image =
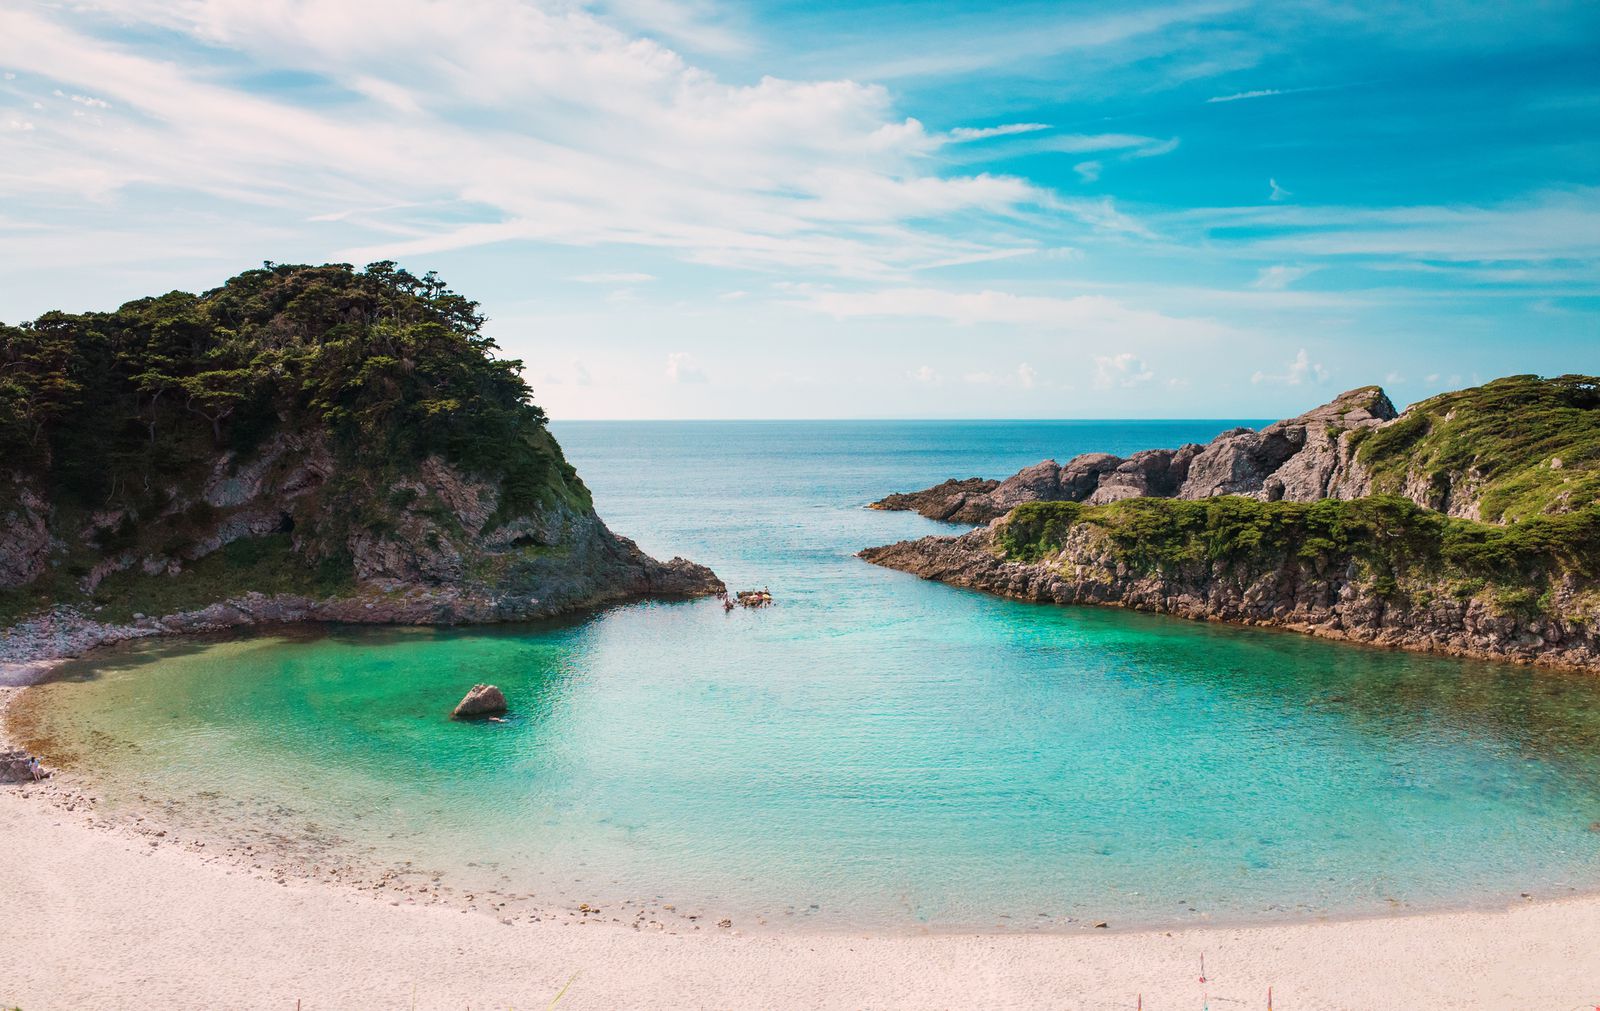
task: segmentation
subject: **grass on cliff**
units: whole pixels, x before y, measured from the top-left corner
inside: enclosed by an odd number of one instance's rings
[[[332,559],[312,566],[294,551],[288,533],[236,540],[197,561],[187,564],[178,575],[147,575],[137,568],[113,574],[103,580],[92,595],[82,594],[72,574],[55,569],[46,579],[22,589],[0,593],[0,627],[58,603],[76,606],[95,619],[109,623],[126,623],[137,613],[158,616],[198,609],[252,590],[266,595],[292,594],[321,599],[348,594],[357,588],[347,559]]]
[[[996,533],[996,542],[1007,559],[1032,563],[1059,553],[1073,527],[1087,524],[1103,532],[1117,559],[1144,570],[1161,570],[1192,563],[1246,564],[1266,567],[1291,558],[1328,570],[1356,563],[1380,592],[1397,591],[1403,582],[1447,582],[1460,597],[1489,593],[1504,611],[1537,611],[1551,580],[1571,575],[1584,584],[1600,578],[1600,505],[1563,515],[1540,515],[1506,526],[1449,518],[1398,496],[1383,495],[1349,501],[1329,499],[1311,503],[1267,502],[1232,495],[1197,501],[1142,497],[1096,506],[1065,502],[1033,502],[1016,507]]]
[[[1516,522],[1539,514],[1585,509],[1600,500],[1600,377],[1569,375],[1548,379],[1526,375],[1501,378],[1481,386],[1444,394],[1411,406],[1399,420],[1380,429],[1359,433],[1355,457],[1374,474],[1374,491],[1399,494],[1409,475],[1421,475],[1440,505],[1446,490],[1454,485],[1478,483],[1482,519],[1491,522]]]

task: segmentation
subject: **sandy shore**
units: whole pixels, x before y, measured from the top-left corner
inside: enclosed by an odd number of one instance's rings
[[[631,1008],[1132,1008],[1142,995],[1145,1008],[1264,1008],[1269,985],[1278,1008],[1422,1007],[1591,1009],[1600,1005],[1600,897],[1523,904],[1512,909],[1268,926],[1087,934],[872,936],[826,933],[689,932],[679,923],[643,930],[603,917],[505,923],[487,911],[407,901],[404,895],[306,880],[215,855],[146,826],[107,823],[68,778],[45,786],[0,786],[0,1008],[305,1008],[549,1008]],[[0,679],[0,709],[39,668]],[[1198,979],[1203,953],[1208,980]]]
[[[570,981],[558,1008],[1131,1008],[1142,993],[1145,1008],[1262,1007],[1270,985],[1278,1008],[1591,1008],[1600,1002],[1600,898],[1531,904],[1510,910],[1247,928],[1105,934],[894,937],[651,933],[613,924],[502,923],[488,915],[440,906],[407,905],[325,885],[275,881],[125,832],[91,828],[92,814],[56,805],[30,787],[0,789],[0,1006],[36,1011],[58,1008],[339,1008],[546,1008]],[[1209,980],[1197,980],[1202,952]]]

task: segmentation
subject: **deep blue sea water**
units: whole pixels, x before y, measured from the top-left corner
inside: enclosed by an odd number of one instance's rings
[[[775,607],[727,614],[713,601],[629,605],[578,619],[490,630],[370,630],[144,647],[89,660],[67,680],[39,689],[20,717],[102,785],[113,805],[160,802],[220,833],[309,832],[386,861],[411,860],[453,882],[573,905],[648,899],[749,923],[912,929],[1061,927],[1107,919],[1118,925],[1364,913],[1562,894],[1600,884],[1600,693],[1596,679],[1370,649],[1281,632],[1214,626],[1111,610],[1007,602],[870,566],[853,557],[859,548],[951,529],[910,514],[867,511],[868,500],[953,477],[1004,476],[1044,458],[1202,442],[1237,422],[922,422],[568,423],[553,427],[609,524],[661,557],[678,553],[710,565],[735,588],[769,586]],[[504,687],[515,714],[506,726],[450,724],[443,714],[474,680]]]

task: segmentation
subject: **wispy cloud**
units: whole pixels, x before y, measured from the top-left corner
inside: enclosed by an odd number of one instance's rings
[[[631,284],[652,282],[657,279],[655,275],[636,272],[601,272],[574,276],[572,280],[582,283],[591,284]]]
[[[1035,123],[1016,123],[984,128],[954,128],[948,132],[949,139],[955,142],[966,142],[1042,131],[1050,129],[1049,124]]]
[[[1225,103],[1267,97],[1289,93],[1280,89],[1260,89],[1219,96],[1214,96],[1207,99],[1207,104]]]
[[[1265,268],[1261,268],[1251,286],[1259,290],[1272,291],[1282,291],[1295,282],[1315,271],[1317,267],[1281,265],[1276,265]]]
[[[1328,378],[1328,372],[1321,363],[1311,361],[1307,350],[1301,348],[1282,374],[1270,374],[1257,370],[1250,379],[1253,384],[1277,384],[1291,386],[1297,386],[1310,382],[1322,382]]]
[[[891,288],[859,292],[811,291],[799,305],[838,318],[900,317],[940,319],[956,325],[997,324],[1043,328],[1063,336],[1076,336],[1088,339],[1110,338],[1124,341],[1136,338],[1207,341],[1227,336],[1234,331],[1207,319],[1177,317],[1130,306],[1115,299],[1093,294],[1064,297],[1021,295],[993,290],[957,291],[928,288]]]
[[[1125,151],[1129,157],[1151,157],[1169,153],[1178,147],[1178,138],[1160,138],[1131,134],[1108,133],[1104,134],[1066,134],[1050,136],[1029,142],[1028,149],[1038,151],[1052,151],[1072,154],[1118,151]]]
[[[1156,378],[1156,374],[1137,356],[1129,351],[1114,355],[1093,357],[1095,368],[1093,383],[1096,389],[1131,388],[1146,384]]]
[[[676,384],[696,384],[708,382],[708,378],[705,372],[694,363],[693,356],[685,352],[675,352],[668,355],[664,374],[668,382]]]
[[[726,84],[659,44],[633,37],[581,10],[553,12],[511,0],[478,0],[448,10],[427,0],[262,6],[252,0],[215,0],[193,5],[123,0],[119,17],[175,33],[255,64],[331,76],[355,101],[305,104],[228,85],[226,77],[130,45],[113,46],[79,26],[72,9],[13,11],[0,38],[0,63],[57,82],[67,95],[96,96],[95,112],[116,117],[116,152],[68,119],[36,119],[32,138],[0,151],[0,198],[34,204],[42,215],[76,201],[122,201],[142,187],[259,208],[264,232],[287,210],[304,221],[367,205],[366,225],[383,236],[330,251],[346,259],[415,256],[514,240],[573,245],[626,244],[664,249],[699,264],[890,277],[916,264],[986,252],[982,230],[929,227],[940,220],[973,222],[1048,202],[1049,193],[1026,180],[990,174],[941,176],[918,159],[938,143],[915,119],[896,116],[886,89],[842,80],[796,81],[768,77],[750,85]]]

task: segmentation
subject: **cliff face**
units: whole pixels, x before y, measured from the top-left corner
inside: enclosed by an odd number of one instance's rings
[[[1515,574],[1500,587],[1481,578],[1465,578],[1458,568],[1398,556],[1388,565],[1366,553],[1337,548],[1308,551],[1304,542],[1285,550],[1259,549],[1214,558],[1197,551],[1190,558],[1157,560],[1140,554],[1096,522],[1074,522],[1055,533],[1037,558],[1007,548],[1005,519],[958,537],[931,537],[865,550],[860,555],[869,562],[957,586],[1040,603],[1110,605],[1185,618],[1281,627],[1325,637],[1428,652],[1567,666],[1600,671],[1600,593],[1595,579],[1574,570],[1555,574],[1535,600]]]
[[[1242,427],[1222,434],[1208,444],[1144,451],[1123,459],[1107,453],[1082,454],[1062,466],[1051,460],[1029,467],[1002,482],[950,481],[920,492],[894,494],[872,505],[875,509],[911,509],[933,519],[972,524],[988,523],[1021,503],[1036,501],[1068,501],[1095,504],[1147,496],[1198,499],[1227,494],[1248,495],[1266,500],[1311,501],[1327,497],[1355,498],[1370,491],[1370,474],[1354,457],[1359,435],[1397,417],[1394,407],[1380,388],[1368,387],[1346,392],[1328,404],[1258,431]]]
[[[495,360],[475,331],[480,320],[439,285],[381,270],[374,276],[338,267],[258,270],[204,296],[168,296],[154,324],[145,302],[97,317],[55,317],[0,331],[0,356],[16,366],[18,395],[0,388],[0,444],[10,440],[8,485],[0,489],[0,626],[13,626],[0,643],[0,656],[67,651],[134,635],[281,621],[470,622],[532,618],[638,596],[707,594],[723,588],[712,571],[679,558],[660,563],[605,526],[516,375],[520,363]],[[41,411],[41,395],[55,389],[86,402]],[[170,334],[175,308],[187,329],[177,346],[152,347]],[[323,318],[290,322],[308,297]]]

